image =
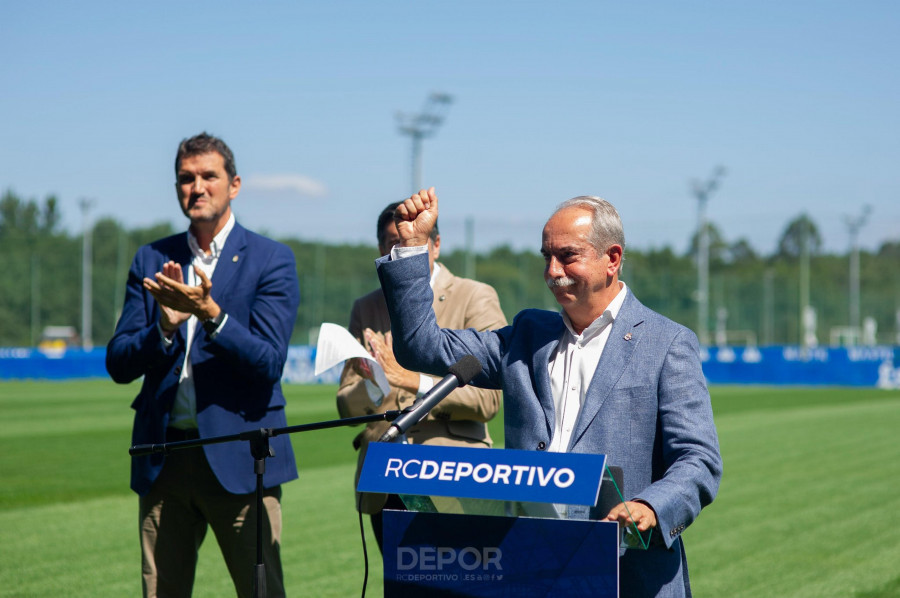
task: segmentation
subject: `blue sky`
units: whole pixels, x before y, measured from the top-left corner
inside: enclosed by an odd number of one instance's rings
[[[804,212],[811,214],[829,251],[845,252],[850,244],[844,218],[873,207],[859,239],[867,249],[900,238],[900,3],[862,1],[504,2],[460,1],[381,2],[4,2],[0,8],[0,187],[30,198],[58,195],[67,229],[81,229],[80,197],[94,200],[91,218],[111,216],[132,227],[166,220],[184,226],[174,195],[173,158],[179,140],[204,130],[223,137],[233,149],[244,186],[234,206],[238,219],[249,227],[278,236],[372,243],[375,216],[385,204],[410,194],[410,140],[397,132],[396,113],[419,111],[430,92],[447,92],[455,98],[442,128],[424,144],[424,181],[441,196],[443,244],[449,250],[463,245],[465,220],[472,218],[478,248],[504,243],[537,250],[543,223],[556,204],[578,194],[602,195],[622,213],[628,245],[640,249],[669,246],[682,253],[696,227],[697,205],[689,186],[722,164],[728,171],[708,206],[708,215],[730,242],[745,237],[759,252],[770,253],[787,222]]]

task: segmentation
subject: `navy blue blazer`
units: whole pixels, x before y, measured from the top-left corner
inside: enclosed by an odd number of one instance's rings
[[[212,340],[198,323],[191,349],[191,361],[197,396],[197,421],[201,438],[239,433],[248,430],[286,426],[285,403],[280,381],[299,304],[299,288],[293,252],[286,246],[245,229],[236,223],[226,240],[212,278],[212,298],[228,316],[218,335]],[[158,330],[159,308],[151,294],[143,288],[142,278],[154,276],[169,259],[181,265],[185,272],[192,259],[185,232],[140,247],[129,270],[125,304],[113,337],[107,346],[106,367],[115,383],[129,383],[143,376],[140,392],[131,405],[135,411],[132,444],[163,443],[185,355],[187,322],[176,333],[171,347],[165,347]],[[254,461],[247,441],[234,441],[203,446],[213,472],[227,491],[238,494],[253,492],[256,487]],[[297,478],[297,467],[288,434],[269,439],[276,456],[267,459],[264,485],[268,488]],[[131,488],[142,496],[147,493],[163,467],[164,455],[132,457]]]
[[[642,500],[653,506],[659,522],[649,550],[627,550],[620,562],[621,596],[690,596],[690,588],[680,535],[716,494],[723,469],[707,386],[699,357],[699,345],[695,333],[643,306],[629,290],[588,388],[568,449],[572,452],[607,454],[609,463],[623,468],[625,500]],[[565,326],[560,313],[531,309],[518,313],[512,325],[493,331],[439,329],[434,318],[427,260],[424,255],[391,261],[389,256],[377,260],[377,269],[389,309],[396,357],[404,367],[437,375],[446,374],[448,367],[469,353],[482,363],[482,373],[471,382],[478,387],[503,389],[506,448],[543,451],[550,446],[556,417],[548,367]]]

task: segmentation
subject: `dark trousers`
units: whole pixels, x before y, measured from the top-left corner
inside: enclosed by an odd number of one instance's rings
[[[383,554],[383,517],[382,510],[370,516],[373,530],[381,553]],[[394,494],[389,494],[383,509],[400,510],[408,510],[398,495]]]

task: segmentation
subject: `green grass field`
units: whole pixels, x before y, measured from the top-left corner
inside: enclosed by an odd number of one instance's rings
[[[685,534],[694,592],[699,597],[767,597],[771,596],[880,598],[900,595],[900,444],[900,393],[862,389],[785,389],[750,387],[713,387],[711,391],[726,470],[718,498]],[[128,489],[131,414],[128,406],[138,388],[99,380],[70,382],[3,382],[0,390],[0,597],[116,597],[141,595],[136,496]],[[361,595],[364,565],[352,490],[355,455],[350,443],[356,429],[339,428],[292,435],[301,478],[285,486],[283,552],[287,589],[291,596],[346,597]],[[287,386],[290,425],[335,419],[334,386]],[[202,598],[235,595],[211,535],[202,549],[194,595]],[[380,559],[366,520],[370,566],[367,596],[382,597]],[[500,421],[492,423],[494,439],[503,442]]]

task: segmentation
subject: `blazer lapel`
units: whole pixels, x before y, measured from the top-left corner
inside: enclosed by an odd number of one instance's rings
[[[228,236],[217,261],[211,280],[212,284],[211,295],[216,302],[222,309],[227,311],[228,298],[232,280],[246,256],[246,237],[244,228],[236,223]],[[199,347],[206,344],[206,336],[203,332],[202,324],[197,320],[192,343],[190,350],[193,360],[197,358],[195,354]]]
[[[439,322],[445,321],[443,317],[448,305],[453,302],[449,300],[452,290],[454,277],[446,267],[442,263],[440,269],[436,278],[433,290],[433,307],[436,319]]]
[[[559,343],[559,339],[565,325],[560,315],[555,321],[555,325],[550,325],[539,331],[535,331],[535,351],[532,365],[535,379],[535,386],[537,397],[545,416],[548,434],[552,438],[555,422],[555,405],[553,397],[549,371],[549,363]]]
[[[171,253],[163,259],[174,261],[181,265],[183,273],[192,265],[193,256],[188,241],[188,233],[187,232],[178,236],[174,242]]]
[[[221,304],[227,296],[231,281],[246,258],[246,230],[236,223],[228,236],[220,255],[211,279],[213,285],[211,293],[216,302]]]
[[[630,290],[617,317],[613,323],[607,342],[586,393],[584,402],[569,444],[569,451],[581,438],[624,372],[633,355],[633,351],[640,341],[640,324],[644,321],[637,312],[640,305]]]

